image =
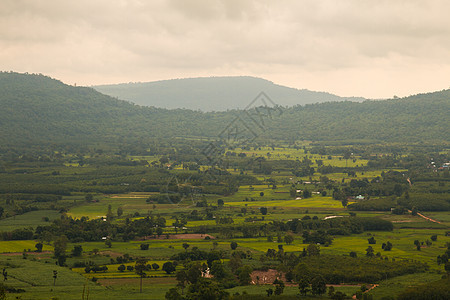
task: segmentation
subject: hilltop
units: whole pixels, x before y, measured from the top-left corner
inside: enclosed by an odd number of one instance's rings
[[[352,101],[362,101],[366,99],[354,97],[346,98],[323,92],[317,92],[304,89],[297,89],[279,85],[264,79],[246,76],[237,77],[211,77],[178,79],[139,83],[128,83],[109,85],[92,86],[99,92],[144,106],[151,106],[171,109],[182,108],[206,111],[224,111],[232,109],[242,109],[259,94],[263,91],[276,103],[283,106],[305,105],[305,104],[351,100]]]

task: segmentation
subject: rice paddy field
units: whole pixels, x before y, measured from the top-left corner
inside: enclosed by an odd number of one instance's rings
[[[155,233],[149,236],[136,238],[129,241],[113,240],[109,246],[102,240],[67,244],[67,267],[59,267],[53,254],[54,248],[52,243],[43,242],[43,252],[36,252],[37,236],[30,240],[0,241],[0,267],[8,270],[8,285],[25,291],[5,299],[163,299],[166,292],[177,284],[174,273],[168,274],[160,268],[175,255],[195,248],[206,251],[215,250],[224,255],[221,262],[227,262],[230,256],[232,242],[237,243],[237,250],[247,254],[246,263],[257,268],[265,265],[264,259],[259,258],[270,249],[278,250],[281,245],[284,252],[300,254],[309,244],[303,242],[302,232],[293,233],[294,241],[288,244],[282,241],[287,232],[272,232],[270,238],[261,232],[244,239],[241,233],[228,236],[215,227],[217,232],[208,232],[208,236],[198,233],[199,228],[217,225],[224,217],[232,220],[231,226],[262,225],[277,221],[285,222],[306,217],[321,219],[332,216],[347,218],[351,215],[380,218],[392,222],[394,227],[393,231],[368,231],[359,234],[345,235],[335,235],[330,246],[320,245],[320,253],[347,256],[353,251],[359,257],[364,257],[369,244],[368,239],[373,237],[377,242],[371,245],[376,255],[388,260],[406,260],[425,262],[430,268],[426,273],[404,275],[376,282],[352,282],[347,285],[337,286],[336,290],[352,295],[359,290],[361,284],[380,284],[370,292],[377,300],[400,292],[409,286],[438,280],[443,274],[443,267],[437,263],[437,256],[443,254],[450,239],[450,214],[446,212],[422,212],[423,217],[409,214],[397,215],[388,211],[349,211],[341,202],[332,198],[333,189],[320,184],[322,175],[316,172],[313,176],[295,177],[292,170],[284,170],[267,175],[256,174],[249,168],[244,174],[256,176],[262,184],[240,185],[238,191],[221,196],[209,194],[202,195],[208,206],[198,206],[198,198],[191,202],[189,198],[178,204],[147,203],[147,198],[161,194],[157,192],[138,192],[109,194],[93,193],[93,201],[86,201],[84,193],[76,192],[62,197],[58,202],[61,208],[32,211],[0,219],[0,233],[48,226],[55,220],[67,216],[77,219],[84,217],[91,219],[105,217],[110,206],[114,215],[119,207],[123,209],[123,216],[114,218],[112,222],[123,225],[127,222],[148,217],[162,217],[167,222],[162,235],[157,238]],[[321,155],[308,153],[302,148],[297,149],[285,147],[262,147],[250,150],[239,148],[229,150],[254,158],[262,157],[273,162],[309,159],[316,170],[320,164],[343,168],[358,168],[353,177],[344,172],[326,174],[328,179],[344,185],[355,179],[373,179],[392,169],[400,173],[408,171],[401,168],[382,168],[363,171],[369,162],[356,155],[347,160],[337,155]],[[134,267],[136,258],[146,258],[148,264],[158,264],[159,268],[146,271],[146,276],[143,280],[143,293],[139,292],[140,277],[132,270],[119,271],[119,266]],[[73,176],[77,173],[96,173],[96,168],[69,161],[60,170],[63,176]],[[265,295],[270,285],[239,286],[226,290],[231,294],[244,293]],[[161,156],[128,156],[129,160],[141,163],[142,170],[160,162]],[[188,217],[196,210],[203,213],[209,209],[213,212],[213,217],[198,219]],[[287,284],[284,295],[298,295],[298,286]],[[107,266],[105,271],[86,271],[84,265]],[[82,256],[73,257],[71,253],[75,246],[82,246]],[[179,219],[185,219],[186,223],[180,228],[174,229],[174,223]],[[180,163],[172,168],[175,175],[184,171]],[[382,243],[392,242],[392,248],[389,252],[382,249]],[[118,263],[117,258],[126,256],[134,259],[125,263]],[[302,200],[303,190],[311,191],[312,196]],[[240,170],[229,168],[230,174],[240,174]],[[293,187],[299,192],[294,198],[290,192]],[[304,299],[324,299],[328,297],[315,296]],[[131,179],[141,181],[139,173]],[[434,183],[431,188],[439,188],[442,184]],[[421,243],[420,251],[416,248],[415,241]],[[416,186],[429,187],[425,181]],[[267,208],[267,214],[261,214],[261,208]],[[141,250],[141,245],[148,245],[148,250]],[[180,263],[176,270],[181,270],[185,267]],[[164,165],[162,174],[170,168]],[[218,200],[223,201],[223,206],[218,206]],[[435,234],[437,241],[430,241]],[[276,181],[276,188],[270,181]],[[52,276],[57,271],[57,279]],[[47,174],[48,170],[38,171]]]

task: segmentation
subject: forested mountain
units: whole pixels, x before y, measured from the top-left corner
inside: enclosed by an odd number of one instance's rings
[[[254,99],[255,95],[262,91],[271,97],[273,101],[282,106],[291,106],[325,102],[351,100],[354,101],[363,101],[363,98],[345,98],[323,92],[315,92],[304,89],[300,90],[279,85],[264,79],[245,76],[238,77],[216,77],[196,78],[178,79],[141,83],[126,83],[122,84],[94,86],[94,89],[102,93],[141,105],[146,106],[152,106],[171,109],[182,108],[206,111],[225,111],[229,109],[244,109],[249,102]]]
[[[69,86],[61,82],[42,75],[33,75],[13,73],[0,73],[0,129],[0,140],[2,145],[45,144],[51,143],[62,144],[72,144],[115,143],[135,138],[150,137],[160,135],[174,136],[181,127],[172,121],[182,112],[151,108],[141,108],[133,104],[106,96],[90,88]],[[201,113],[188,111],[181,113],[186,121]],[[165,132],[161,132],[161,128],[165,128]]]
[[[145,144],[147,140],[154,138],[195,137],[215,137],[243,111],[213,112],[207,113],[183,109],[170,110],[150,107],[143,107],[106,96],[90,88],[68,86],[59,81],[44,76],[13,73],[0,73],[0,142],[2,148],[30,145],[47,145],[51,144],[64,145],[117,145],[137,142]],[[358,103],[348,101],[313,104],[283,108],[281,115],[276,114],[266,120],[263,130],[257,128],[258,138],[292,140],[333,141],[357,141],[422,142],[427,141],[448,142],[450,138],[450,128],[448,118],[450,111],[450,89],[438,92],[418,95],[406,98],[381,101],[366,101]]]

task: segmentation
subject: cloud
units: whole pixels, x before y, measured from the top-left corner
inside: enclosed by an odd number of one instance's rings
[[[346,95],[360,95],[370,97],[384,97],[445,88],[450,69],[450,20],[446,15],[450,8],[448,1],[370,1],[366,0],[312,1],[191,0],[147,1],[140,0],[104,1],[3,0],[0,5],[0,62],[5,70],[44,73],[67,82],[87,85],[105,83],[136,81],[148,81],[172,78],[219,75],[250,75],[264,77],[275,82],[299,88],[319,89]]]

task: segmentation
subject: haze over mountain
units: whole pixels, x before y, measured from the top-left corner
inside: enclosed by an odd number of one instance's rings
[[[144,106],[152,106],[171,109],[178,108],[207,111],[225,111],[231,109],[243,109],[261,92],[265,92],[271,99],[275,103],[282,106],[290,106],[317,103],[349,100],[354,101],[362,101],[366,99],[355,97],[346,98],[323,92],[317,92],[304,89],[298,89],[282,86],[261,78],[244,76],[236,77],[209,77],[178,79],[139,83],[128,83],[108,85],[92,86],[99,92]]]
[[[224,112],[205,112],[182,109],[169,110],[160,108],[140,106],[104,95],[91,88],[70,86],[45,76],[14,73],[0,73],[0,151],[10,148],[25,149],[29,147],[56,145],[65,147],[69,145],[85,146],[94,145],[120,147],[120,145],[143,145],[154,138],[158,142],[163,139],[170,140],[177,137],[189,137],[217,139],[222,131],[236,120],[236,116],[245,116],[244,112],[235,110]],[[448,124],[448,116],[450,112],[450,89],[403,98],[380,101],[349,102],[350,101],[300,105],[283,109],[281,113],[265,119],[263,130],[252,122],[247,124],[247,134],[256,133],[259,139],[292,141],[299,140],[322,141],[405,142],[422,143],[428,141],[447,143],[450,139],[450,128]]]

